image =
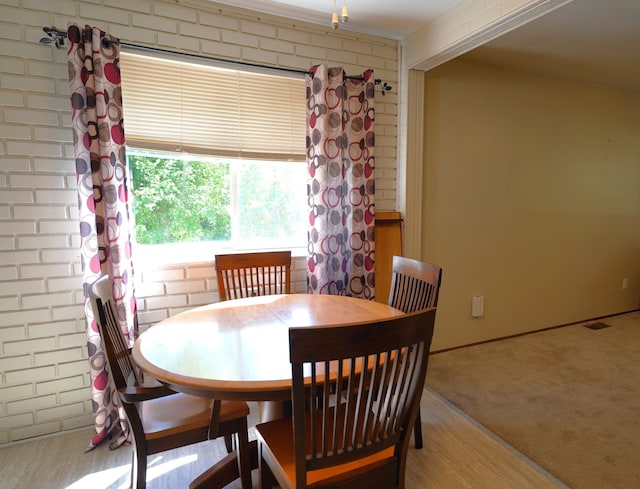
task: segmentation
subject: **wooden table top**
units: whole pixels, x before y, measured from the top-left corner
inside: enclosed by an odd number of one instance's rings
[[[133,349],[133,359],[142,370],[178,391],[221,399],[259,401],[284,400],[290,398],[291,382],[291,368],[289,360],[288,328],[294,326],[336,325],[387,318],[402,315],[401,311],[377,302],[340,296],[300,294],[289,294],[247,298],[211,304],[180,313],[151,327],[136,340]]]

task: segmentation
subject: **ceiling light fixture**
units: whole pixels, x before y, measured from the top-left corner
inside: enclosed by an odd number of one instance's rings
[[[331,20],[331,25],[333,29],[337,29],[339,27],[340,19],[344,24],[349,20],[348,10],[346,4],[346,0],[344,0],[344,4],[343,4],[340,18],[338,15],[336,0],[334,0],[334,8]]]

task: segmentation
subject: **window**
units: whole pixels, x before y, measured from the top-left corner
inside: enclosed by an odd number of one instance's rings
[[[125,127],[127,136],[127,156],[132,175],[133,209],[138,245],[144,247],[143,257],[171,262],[209,260],[215,252],[238,250],[306,247],[307,231],[305,141],[305,83],[301,79],[132,54],[123,52],[121,61]]]

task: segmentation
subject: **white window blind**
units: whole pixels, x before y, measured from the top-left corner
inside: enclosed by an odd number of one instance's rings
[[[122,51],[121,56],[121,71],[123,94],[124,124],[127,144],[134,147],[174,152],[178,151],[222,157],[235,157],[258,160],[305,161],[306,119],[306,93],[304,79],[224,68],[202,64],[134,54]]]

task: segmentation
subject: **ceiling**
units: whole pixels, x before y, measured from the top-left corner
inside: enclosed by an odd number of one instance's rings
[[[349,15],[348,23],[340,24],[339,28],[356,32],[365,33],[398,40],[403,38],[416,29],[462,1],[463,0],[335,0],[336,9],[340,15],[343,4],[347,6]],[[259,11],[293,19],[311,22],[331,26],[331,17],[334,10],[334,0],[215,0],[216,2]]]
[[[468,55],[479,60],[588,82],[627,90],[640,91],[640,0],[575,0],[474,50]]]
[[[575,0],[466,54],[479,60],[631,90],[640,91],[640,0]],[[345,1],[349,11],[349,21],[338,28],[399,40],[457,4],[462,0],[336,0],[338,13]],[[334,7],[334,0],[214,0],[219,2],[294,19],[329,25]]]

